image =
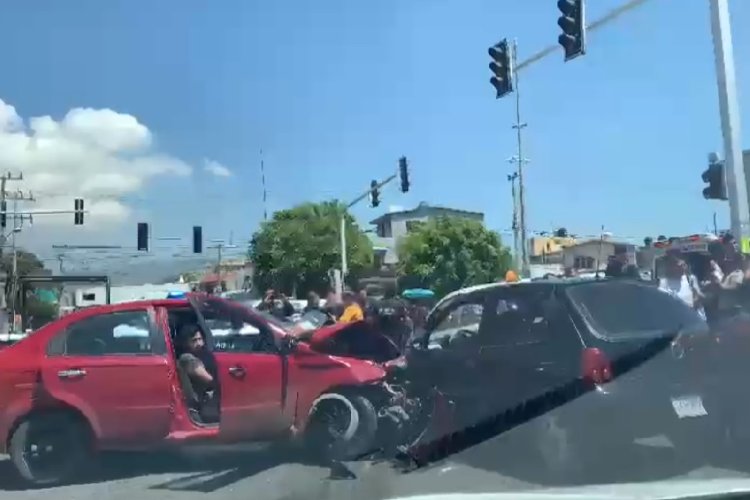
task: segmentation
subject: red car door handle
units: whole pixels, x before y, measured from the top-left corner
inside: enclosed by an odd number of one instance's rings
[[[243,378],[246,374],[246,372],[244,368],[240,366],[233,366],[228,369],[230,375],[236,378]]]
[[[64,370],[58,371],[58,377],[61,379],[73,379],[82,378],[86,376],[86,371],[83,369],[68,369]]]

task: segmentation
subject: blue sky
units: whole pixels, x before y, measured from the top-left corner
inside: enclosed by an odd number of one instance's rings
[[[517,37],[522,58],[556,41],[558,34],[555,0],[431,0],[327,1],[71,0],[64,2],[7,2],[0,13],[3,69],[0,78],[0,98],[16,106],[21,116],[63,115],[73,107],[108,108],[133,115],[155,135],[158,148],[197,167],[190,178],[156,180],[136,198],[138,217],[148,218],[160,234],[189,236],[190,225],[203,224],[207,237],[247,237],[263,218],[258,153],[264,149],[270,212],[310,199],[350,198],[366,188],[372,178],[382,178],[395,171],[398,157],[406,154],[411,164],[412,191],[403,195],[395,184],[383,191],[380,211],[363,204],[354,212],[365,223],[391,205],[410,207],[421,201],[485,212],[489,227],[506,230],[510,225],[509,157],[515,153],[513,98],[496,101],[489,80],[487,47],[504,37]],[[680,234],[707,229],[715,209],[723,226],[728,218],[726,205],[702,200],[700,178],[708,152],[722,148],[707,0],[653,0],[589,36],[588,55],[565,64],[558,52],[521,73],[522,103],[526,131],[528,227],[533,231],[565,226],[573,233],[594,234],[602,224],[617,235]],[[739,29],[750,22],[750,2],[732,0],[731,7],[745,143],[750,130],[746,84],[750,79],[750,32]],[[230,180],[208,176],[199,167],[205,157],[215,159],[236,172]],[[588,1],[591,21],[625,0]],[[135,239],[135,220],[126,235]]]

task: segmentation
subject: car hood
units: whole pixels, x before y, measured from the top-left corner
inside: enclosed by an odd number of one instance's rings
[[[290,332],[300,340],[308,343],[312,349],[320,352],[342,356],[346,356],[384,363],[394,360],[401,355],[399,349],[394,342],[367,321],[359,321],[348,323],[338,323],[311,330],[301,330]]]
[[[344,323],[338,322],[337,323],[316,328],[310,328],[305,323],[296,324],[289,329],[289,333],[298,339],[307,342],[312,345],[319,345],[337,337],[348,331],[361,322]]]

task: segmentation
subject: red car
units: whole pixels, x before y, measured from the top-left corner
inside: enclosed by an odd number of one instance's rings
[[[49,324],[15,344],[0,351],[0,454],[8,453],[20,478],[37,485],[58,484],[81,470],[86,459],[99,450],[152,449],[169,445],[270,441],[293,438],[332,458],[353,458],[372,449],[378,429],[377,405],[389,397],[383,383],[386,361],[399,356],[391,342],[367,329],[366,322],[328,326],[300,336],[293,334],[288,325],[241,304],[214,297],[192,295],[186,298],[143,301],[89,308],[71,314]],[[185,324],[197,326],[205,337],[207,356],[215,372],[217,409],[215,419],[205,418],[187,400],[191,384],[177,362],[174,334]]]

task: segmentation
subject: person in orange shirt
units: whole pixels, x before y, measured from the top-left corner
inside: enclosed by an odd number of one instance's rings
[[[341,322],[352,322],[364,320],[364,313],[362,308],[358,303],[353,293],[349,291],[343,293],[344,310],[338,321]]]

